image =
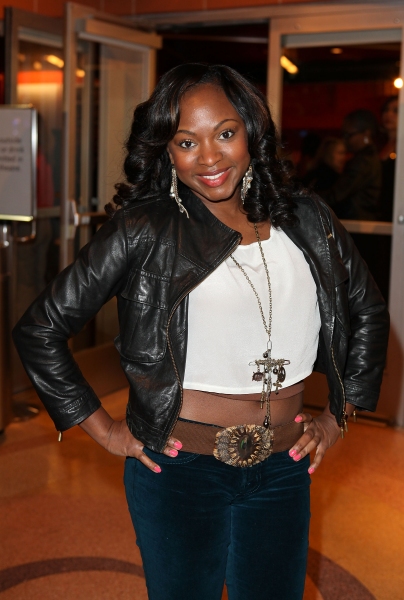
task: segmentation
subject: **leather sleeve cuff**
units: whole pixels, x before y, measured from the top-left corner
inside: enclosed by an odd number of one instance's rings
[[[101,407],[101,403],[94,391],[91,389],[83,395],[69,404],[63,406],[63,408],[56,411],[54,406],[46,406],[47,409],[58,431],[64,431],[82,422]]]
[[[375,391],[373,390],[371,391],[357,388],[354,386],[352,387],[345,385],[346,401],[361,410],[365,410],[373,412],[376,410],[379,394],[379,390]]]

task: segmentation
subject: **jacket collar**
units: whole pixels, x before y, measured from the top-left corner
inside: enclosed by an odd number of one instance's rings
[[[215,269],[237,246],[241,238],[241,234],[227,226],[214,216],[199,198],[186,186],[182,185],[179,188],[179,194],[184,206],[188,210],[189,218],[183,213],[178,213],[178,251],[189,260],[209,272]],[[175,205],[175,200],[170,201]]]

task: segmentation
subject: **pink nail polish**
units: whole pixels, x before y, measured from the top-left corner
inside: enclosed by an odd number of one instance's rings
[[[294,421],[297,422],[301,422],[303,419],[303,417],[299,415],[295,417]]]
[[[308,473],[310,474],[313,474],[315,470],[313,467],[311,467],[308,469]]]
[[[169,452],[169,454],[173,457],[177,456],[178,455],[178,451],[173,449],[170,449]]]
[[[289,451],[289,455],[292,457],[294,457],[296,455],[297,451],[294,449],[293,449]]]
[[[157,465],[153,468],[154,472],[159,473],[161,472],[161,468]]]
[[[182,447],[182,443],[178,441],[176,441],[175,443],[174,441],[174,445],[177,449],[181,449]]]
[[[296,461],[297,461],[301,459],[301,454],[297,454],[292,458]]]

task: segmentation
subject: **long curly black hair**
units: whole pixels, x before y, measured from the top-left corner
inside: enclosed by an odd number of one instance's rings
[[[250,222],[261,222],[269,219],[275,227],[295,224],[296,218],[293,213],[294,204],[293,197],[297,190],[285,162],[280,159],[277,152],[278,145],[276,130],[264,95],[244,77],[228,66],[191,63],[177,66],[163,75],[149,99],[136,107],[130,134],[126,144],[127,155],[123,166],[127,181],[116,185],[116,194],[113,199],[115,205],[126,206],[137,201],[160,196],[169,191],[171,180],[171,165],[167,151],[167,144],[174,136],[178,128],[180,117],[180,103],[185,93],[199,85],[212,84],[222,89],[245,123],[248,137],[248,146],[254,177],[243,207]],[[110,216],[114,213],[113,204],[104,207]]]

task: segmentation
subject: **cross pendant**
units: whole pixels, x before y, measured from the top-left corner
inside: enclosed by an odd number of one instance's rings
[[[290,364],[290,361],[283,359],[272,359],[270,355],[270,349],[263,353],[263,359],[257,359],[249,364],[258,366],[258,371],[254,372],[252,379],[255,381],[263,381],[263,393],[270,394],[272,385],[272,373],[277,376],[277,378],[274,384],[275,389],[275,393],[278,393],[279,389],[283,387],[282,383],[285,379],[286,375],[284,366]],[[261,367],[263,367],[263,371],[261,371]]]

